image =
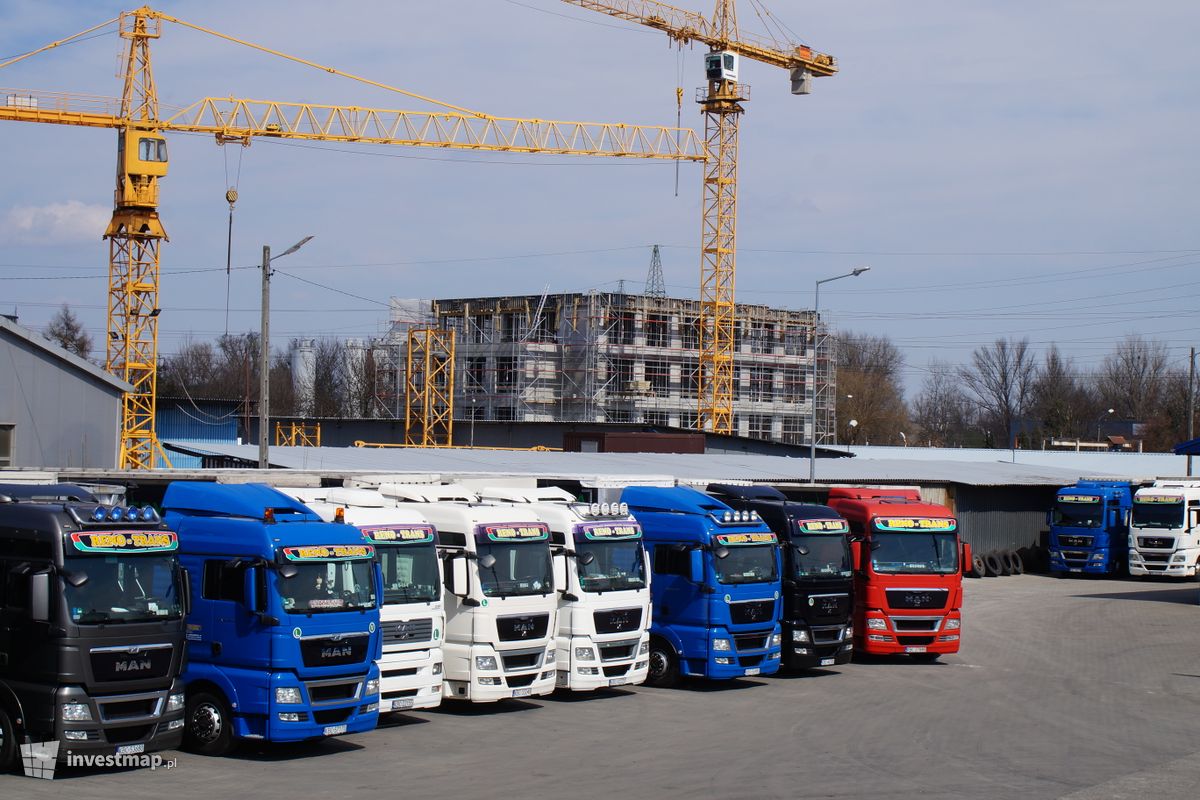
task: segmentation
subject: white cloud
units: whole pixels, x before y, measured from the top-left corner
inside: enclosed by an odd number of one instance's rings
[[[97,241],[103,235],[112,212],[110,208],[96,204],[86,204],[77,200],[71,200],[64,203],[52,203],[41,206],[13,206],[0,219],[0,236],[17,243],[30,244],[56,244]]]

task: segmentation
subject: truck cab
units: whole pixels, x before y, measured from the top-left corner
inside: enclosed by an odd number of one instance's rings
[[[443,659],[442,638],[445,627],[442,593],[441,563],[436,550],[437,536],[435,527],[414,508],[399,506],[396,501],[372,489],[335,487],[318,489],[280,489],[304,503],[326,522],[343,522],[360,529],[364,541],[374,546],[382,577],[380,684],[380,712],[433,708],[441,704]]]
[[[548,695],[554,691],[556,679],[557,586],[550,548],[550,526],[527,507],[508,507],[482,503],[475,494],[459,486],[383,483],[380,492],[417,511],[436,526],[444,570],[444,603],[446,611],[443,698],[483,703],[512,698]]]
[[[1058,490],[1050,517],[1049,537],[1050,571],[1060,577],[1072,574],[1116,574],[1122,571],[1129,551],[1129,521],[1134,487],[1128,482],[1084,478],[1072,486]]]
[[[483,501],[526,508],[550,525],[551,549],[559,564],[555,573],[567,577],[559,591],[556,675],[557,687],[575,691],[588,691],[627,684],[644,684],[648,673],[650,610],[649,566],[642,540],[642,528],[622,503],[582,503],[564,489],[552,487],[536,489],[491,488],[479,490]]]
[[[1186,478],[1160,478],[1150,486],[1138,489],[1134,496],[1132,505],[1129,558],[1129,573],[1134,576],[1200,577],[1200,481]]]
[[[722,502],[690,487],[661,487],[627,486],[620,497],[642,527],[651,562],[652,616],[648,683],[658,686],[672,686],[684,675],[718,680],[772,674],[779,670],[782,639],[780,624],[781,592],[778,538],[752,511],[735,511]]]
[[[795,502],[773,487],[710,484],[705,491],[737,510],[755,512],[779,537],[782,545],[783,585],[782,629],[784,645],[782,654],[783,666],[796,669],[826,667],[848,663],[853,653],[852,565],[848,523],[828,506]]]
[[[59,760],[67,753],[101,756],[131,755],[178,747],[183,735],[184,697],[180,676],[184,655],[184,616],[187,610],[186,578],[178,559],[179,537],[152,509],[103,505],[89,492],[75,485],[0,485],[0,773],[17,764],[18,742],[57,742]]]
[[[969,545],[960,542],[957,520],[947,507],[921,501],[918,489],[905,487],[834,487],[830,489],[828,505],[848,521],[852,538],[852,559],[854,566],[854,644],[856,651],[885,655],[905,654],[918,661],[934,661],[944,654],[957,653],[960,645],[963,565],[971,562]]]
[[[188,664],[184,677],[187,689],[185,745],[194,751],[215,756],[229,751],[236,740],[299,741],[371,730],[377,725],[379,706],[380,595],[374,548],[353,525],[327,523],[298,501],[266,485],[174,482],[167,487],[163,502],[167,524],[180,533],[182,562],[193,586],[192,611],[187,621]]]

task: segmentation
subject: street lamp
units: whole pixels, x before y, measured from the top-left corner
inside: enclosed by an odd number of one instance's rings
[[[263,246],[261,304],[260,349],[260,392],[259,415],[259,469],[266,469],[269,463],[268,448],[270,344],[269,333],[269,295],[271,270],[270,265],[272,261],[294,253],[311,240],[313,236],[309,235],[276,256],[272,257],[269,246]]]
[[[856,419],[852,419],[847,422],[849,428],[850,436],[850,441],[848,444],[848,452],[852,452],[852,446],[856,439],[856,429],[858,425],[858,421]]]
[[[1100,440],[1102,423],[1105,421],[1108,416],[1114,413],[1115,409],[1109,408],[1105,414],[1098,420],[1097,425],[1097,434],[1096,438],[1098,443]]]
[[[869,270],[869,266],[854,268],[851,272],[829,278],[817,280],[815,284],[813,318],[813,348],[810,372],[812,391],[812,400],[810,410],[810,484],[815,484],[816,432],[816,410],[818,390],[817,383],[817,360],[819,321],[819,292],[822,284],[848,277],[856,277]]]
[[[471,400],[470,436],[470,446],[474,448],[474,433],[476,414],[476,405],[477,399],[472,395]]]

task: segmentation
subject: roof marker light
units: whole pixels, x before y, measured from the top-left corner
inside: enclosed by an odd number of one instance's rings
[[[345,510],[342,506],[335,509],[334,522],[345,524]]]
[[[91,515],[92,520],[98,522],[102,522],[106,519],[107,515],[106,509],[102,506],[98,506],[93,511]]]

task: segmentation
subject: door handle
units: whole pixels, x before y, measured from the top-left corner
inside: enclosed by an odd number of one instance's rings
[[[222,644],[219,642],[212,642],[210,647],[212,656],[216,657],[221,655],[222,651]]]

